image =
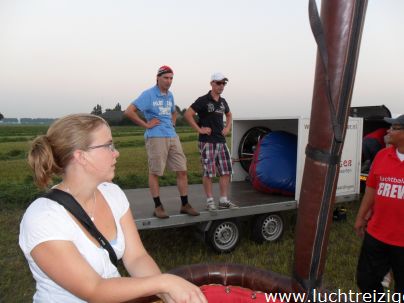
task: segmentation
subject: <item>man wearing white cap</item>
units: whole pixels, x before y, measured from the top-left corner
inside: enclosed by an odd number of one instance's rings
[[[198,98],[187,110],[184,116],[187,121],[199,134],[198,145],[201,156],[201,160],[203,168],[203,184],[207,199],[207,204],[206,208],[211,211],[216,210],[216,206],[214,200],[212,190],[212,178],[219,174],[219,183],[220,193],[219,208],[237,208],[237,206],[228,199],[228,194],[230,181],[230,177],[232,173],[232,165],[229,150],[226,144],[226,135],[228,135],[231,129],[232,119],[232,115],[227,102],[221,95],[228,80],[222,73],[214,73],[211,77],[210,85],[211,89],[207,94]],[[198,113],[198,124],[193,117]],[[223,116],[227,118],[224,126]]]
[[[390,145],[377,153],[370,170],[366,185],[366,190],[354,226],[358,235],[364,237],[357,269],[357,283],[362,292],[370,293],[375,292],[382,297],[384,290],[382,284],[383,277],[391,268],[395,282],[395,292],[403,295],[404,291],[404,226],[403,222],[404,214],[404,114],[396,118],[384,118],[391,126],[387,132],[386,143]],[[367,217],[370,210],[371,218]]]

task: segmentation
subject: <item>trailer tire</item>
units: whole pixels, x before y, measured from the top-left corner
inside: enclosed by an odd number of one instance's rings
[[[234,250],[238,244],[240,239],[240,223],[236,220],[224,219],[226,220],[221,220],[213,221],[207,233],[206,241],[213,250],[218,253],[228,253]]]
[[[272,242],[276,241],[280,239],[283,233],[285,224],[283,218],[280,214],[276,213],[266,213],[268,214],[259,215],[253,223],[252,230],[252,239],[257,243],[261,244],[265,242]]]

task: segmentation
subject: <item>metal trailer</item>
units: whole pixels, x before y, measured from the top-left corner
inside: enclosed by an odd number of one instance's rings
[[[304,149],[307,143],[309,126],[309,119],[300,117],[269,118],[239,118],[233,120],[232,143],[232,158],[234,162],[229,198],[240,207],[236,209],[222,209],[215,211],[205,211],[206,198],[201,184],[189,185],[189,200],[193,207],[200,212],[200,216],[191,216],[179,213],[180,205],[179,195],[176,186],[161,187],[161,195],[164,206],[170,217],[166,219],[159,219],[153,216],[154,205],[148,188],[124,190],[127,196],[139,230],[177,227],[194,225],[202,234],[206,242],[217,252],[230,252],[236,247],[240,240],[241,221],[250,220],[251,232],[252,239],[259,243],[278,240],[282,235],[285,225],[283,212],[296,209],[298,205],[305,156]],[[248,168],[255,146],[260,136],[269,129],[287,131],[297,135],[298,141],[297,155],[296,192],[294,197],[263,193],[254,189],[248,180]],[[362,131],[362,118],[349,118],[346,139],[340,165],[340,172],[336,198],[337,202],[353,201],[359,199]],[[214,196],[219,198],[219,191],[218,184],[213,184]]]

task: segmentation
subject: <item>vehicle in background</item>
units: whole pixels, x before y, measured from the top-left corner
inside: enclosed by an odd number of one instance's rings
[[[360,191],[364,193],[367,178],[371,164],[376,153],[381,149],[385,147],[384,136],[387,130],[391,126],[383,120],[386,117],[392,118],[390,110],[384,105],[380,105],[376,106],[369,106],[351,107],[350,114],[351,117],[358,117],[363,118],[363,134],[361,160]]]

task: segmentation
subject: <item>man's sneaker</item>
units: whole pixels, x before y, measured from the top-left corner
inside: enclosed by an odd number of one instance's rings
[[[238,206],[230,201],[231,200],[227,200],[223,201],[224,200],[220,201],[219,202],[219,209],[236,209],[240,207]]]
[[[207,200],[206,209],[209,211],[213,211],[217,210],[217,208],[213,199],[209,199]]]

